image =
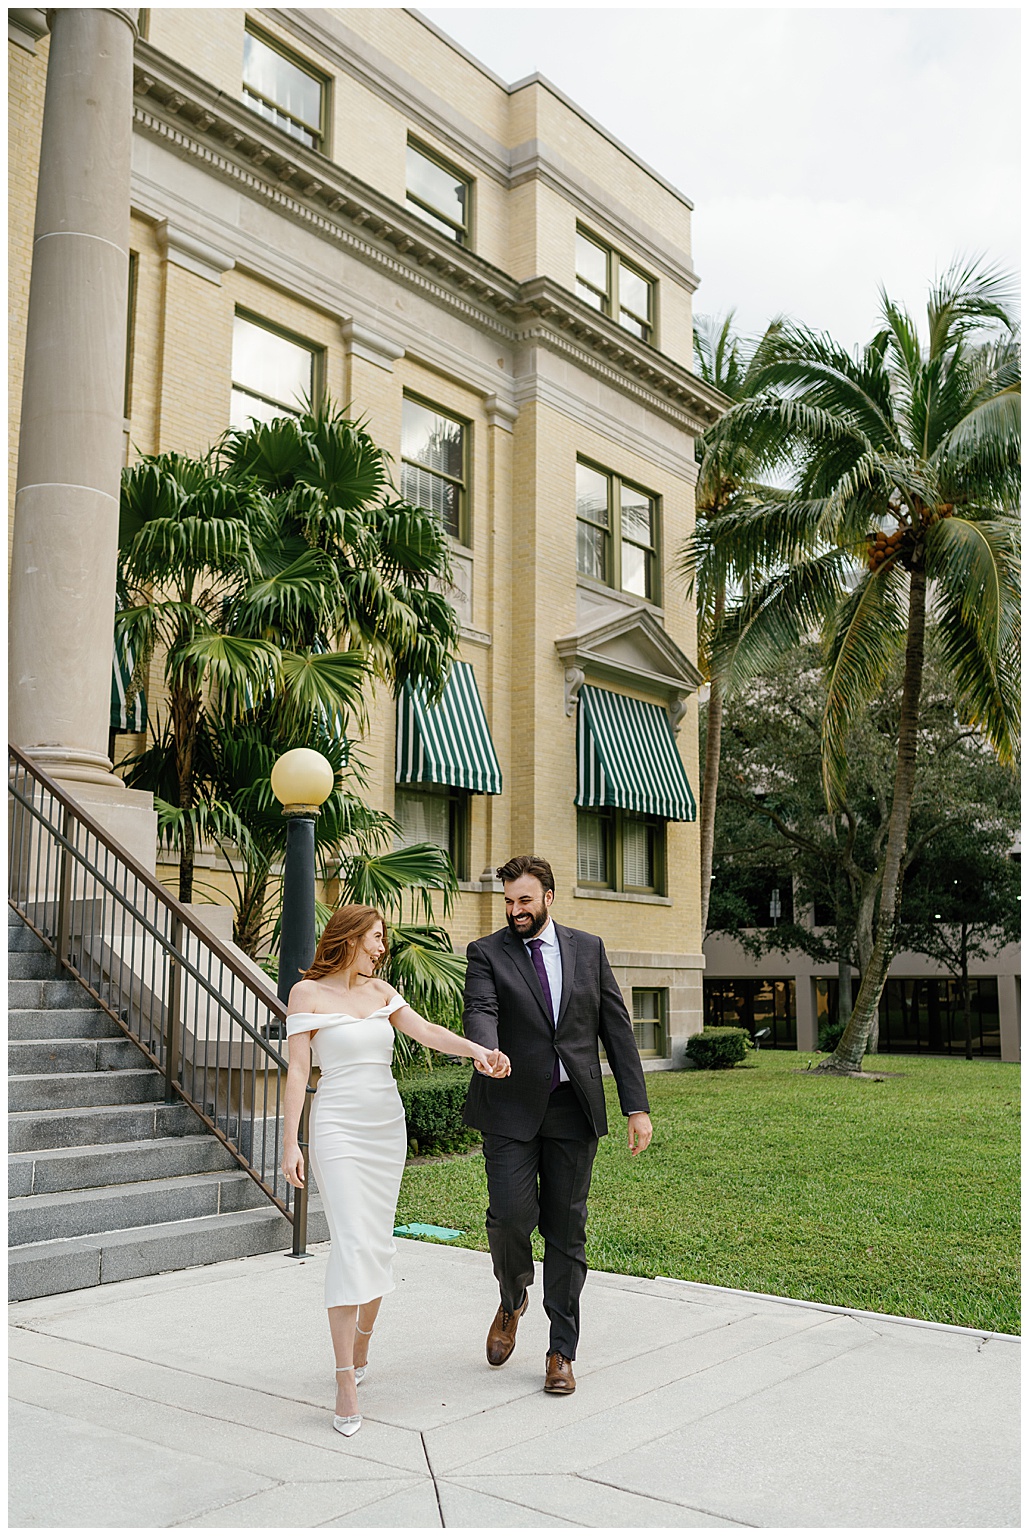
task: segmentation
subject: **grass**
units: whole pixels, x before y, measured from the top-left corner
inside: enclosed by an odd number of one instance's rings
[[[903,1057],[868,1057],[865,1068],[900,1074],[880,1082],[804,1075],[807,1057],[766,1050],[735,1070],[654,1074],[647,1079],[656,1134],[648,1152],[630,1160],[612,1083],[607,1083],[611,1133],[599,1146],[590,1197],[587,1254],[591,1268],[648,1277],[667,1276],[1008,1333],[1019,1332],[1018,1066],[993,1062]],[[407,1168],[396,1218],[464,1229],[459,1245],[485,1251],[486,1181],[481,1154]]]

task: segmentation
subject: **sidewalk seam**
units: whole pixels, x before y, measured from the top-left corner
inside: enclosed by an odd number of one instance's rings
[[[435,1474],[433,1470],[427,1446],[425,1440],[425,1433],[420,1430],[419,1435],[428,1472],[432,1482],[434,1495],[436,1500],[441,1528],[447,1528],[442,1507],[439,1488]]]

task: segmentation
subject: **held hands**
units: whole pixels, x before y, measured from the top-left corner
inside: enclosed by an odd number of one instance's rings
[[[473,1057],[474,1066],[476,1071],[496,1079],[507,1077],[511,1072],[511,1066],[509,1058],[497,1048],[487,1052],[484,1048],[480,1048]]]
[[[648,1113],[642,1112],[632,1113],[628,1118],[628,1145],[630,1154],[634,1157],[647,1148],[651,1141],[653,1133],[652,1123]]]
[[[281,1169],[288,1183],[298,1189],[302,1188],[304,1183],[304,1160],[298,1145],[287,1147],[283,1155]]]

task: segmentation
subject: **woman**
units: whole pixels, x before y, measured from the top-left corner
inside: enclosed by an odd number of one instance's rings
[[[335,912],[325,927],[311,967],[290,992],[287,1013],[289,1065],[285,1097],[285,1146],[281,1171],[298,1190],[306,1177],[297,1131],[313,1058],[322,1071],[310,1118],[310,1156],[332,1238],[324,1291],[336,1363],[336,1404],[332,1427],[348,1437],[361,1427],[356,1388],[367,1369],[368,1344],[382,1296],[395,1288],[391,1268],[395,1212],[407,1146],[404,1111],[391,1071],[395,1028],[432,1049],[473,1058],[475,1069],[497,1079],[510,1074],[509,1058],[421,1018],[392,987],[374,975],[387,953],[383,915],[373,907],[348,904]]]

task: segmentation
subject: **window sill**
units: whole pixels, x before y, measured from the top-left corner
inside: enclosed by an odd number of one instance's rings
[[[503,888],[502,884],[495,879],[489,880],[460,880],[457,882],[459,891],[471,893],[491,893],[502,892]]]
[[[672,899],[666,896],[633,892],[623,892],[605,889],[574,886],[572,895],[578,899],[594,899],[632,903],[668,906],[672,905]]]
[[[577,573],[576,580],[577,587],[615,600],[630,608],[644,608],[650,611],[659,619],[664,619],[664,609],[660,604],[652,600],[597,581],[581,573]]]

